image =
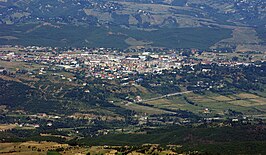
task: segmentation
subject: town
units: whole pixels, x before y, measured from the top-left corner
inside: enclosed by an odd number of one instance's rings
[[[21,130],[37,130],[38,136],[45,137],[53,136],[56,132],[56,137],[71,139],[75,137],[95,137],[112,133],[135,133],[144,134],[148,129],[171,125],[180,126],[236,126],[265,123],[266,116],[264,112],[265,96],[263,95],[265,82],[265,64],[266,56],[264,52],[234,53],[223,51],[203,51],[195,49],[157,49],[126,51],[121,51],[117,49],[99,48],[57,48],[32,46],[28,47],[14,46],[1,46],[0,51],[1,102],[0,111],[1,122],[0,132],[10,132],[16,135]],[[111,126],[116,128],[110,129]]]
[[[164,51],[159,53],[142,51],[140,52],[136,51],[136,52],[125,53],[117,50],[103,48],[93,49],[84,48],[86,49],[63,49],[62,51],[55,48],[48,48],[32,46],[33,47],[25,47],[19,49],[16,53],[8,50],[2,50],[0,54],[0,58],[2,61],[15,62],[26,62],[33,65],[37,64],[45,66],[39,70],[35,70],[32,72],[20,70],[16,72],[27,72],[26,74],[33,76],[45,74],[47,70],[53,71],[60,70],[64,70],[71,73],[76,73],[81,72],[87,77],[92,77],[111,80],[118,79],[122,81],[128,81],[130,75],[148,73],[160,74],[164,70],[179,69],[185,66],[190,66],[192,67],[198,64],[217,64],[223,66],[236,66],[245,65],[247,66],[257,61],[265,62],[266,56],[263,52],[257,52],[257,57],[253,58],[252,54],[239,54],[241,58],[236,56],[232,57],[232,56],[213,51],[209,52],[199,51],[195,49],[190,50],[188,49],[179,51],[175,50]],[[57,75],[55,72],[54,76],[60,76],[61,79],[71,81],[76,79],[74,78],[67,78],[63,75]],[[202,72],[208,72],[208,69],[203,69]],[[4,73],[4,68],[0,71]]]

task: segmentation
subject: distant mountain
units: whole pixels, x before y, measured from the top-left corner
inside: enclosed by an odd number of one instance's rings
[[[90,26],[117,27],[129,29],[143,29],[178,28],[191,28],[200,27],[219,28],[234,29],[239,26],[244,27],[248,26],[253,27],[264,28],[266,24],[266,2],[262,0],[180,0],[103,0],[22,0],[0,0],[0,24],[12,25],[44,23],[55,24],[65,24],[77,26]],[[6,39],[6,34],[1,34],[0,42],[1,44],[8,43],[10,39],[14,41],[14,37]],[[154,42],[152,39],[144,42]],[[8,36],[14,36],[14,34],[12,33]],[[86,44],[84,39],[82,44]]]
[[[38,21],[74,23],[97,24],[110,24],[130,26],[147,27],[177,26],[182,27],[191,27],[221,23],[242,25],[259,26],[266,24],[266,2],[262,0],[182,0],[115,0],[111,1],[103,0],[21,0],[0,0],[0,19],[1,23],[14,24],[24,22],[34,22]]]

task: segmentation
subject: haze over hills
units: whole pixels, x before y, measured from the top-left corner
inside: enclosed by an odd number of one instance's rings
[[[115,0],[111,1],[99,0],[48,0],[44,1],[40,0],[2,0],[0,3],[0,22],[2,27],[0,33],[0,44],[16,44],[29,45],[33,44],[37,45],[64,46],[70,45],[77,46],[114,47],[118,48],[139,47],[157,47],[180,48],[193,48],[208,49],[209,47],[216,48],[226,48],[241,50],[263,50],[265,46],[266,3],[262,0],[219,0],[215,1],[209,0],[125,0]],[[36,34],[43,37],[36,40]],[[54,33],[53,34],[47,33],[47,29]],[[168,36],[166,39],[161,36]],[[22,37],[27,38],[23,41]],[[243,34],[240,38],[239,34]]]

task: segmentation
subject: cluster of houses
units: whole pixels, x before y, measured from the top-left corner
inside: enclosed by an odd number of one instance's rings
[[[92,77],[111,80],[116,79],[121,79],[122,81],[126,81],[127,77],[132,74],[145,73],[153,73],[160,74],[164,70],[168,70],[174,68],[180,68],[183,66],[193,66],[200,63],[203,64],[209,64],[213,63],[213,58],[216,58],[216,53],[207,53],[197,52],[195,49],[190,52],[196,56],[200,54],[205,55],[211,54],[210,58],[204,60],[198,59],[194,59],[187,56],[182,55],[182,52],[174,51],[158,53],[148,52],[143,51],[130,53],[125,53],[114,50],[99,49],[81,50],[73,49],[75,50],[57,51],[49,49],[46,50],[42,48],[29,48],[31,49],[26,48],[17,52],[10,51],[0,51],[0,60],[9,61],[16,61],[27,62],[31,64],[40,64],[48,67],[53,66],[53,69],[59,68],[69,72],[76,73],[83,72],[85,77]],[[220,60],[218,63],[222,65],[239,65],[244,63],[235,62],[231,62],[225,61]],[[46,74],[45,68],[41,68],[37,74],[41,75]],[[0,66],[0,73],[4,73],[6,69]],[[69,81],[73,80],[62,75],[61,79],[65,79]],[[208,72],[208,70],[204,70],[204,72]],[[207,58],[209,56],[203,56]]]
[[[70,72],[85,72],[86,77],[92,76],[93,77],[105,79],[123,79],[126,75],[131,74],[150,72],[159,72],[166,69],[181,67],[182,58],[174,54],[169,55],[167,54],[154,54],[147,52],[140,53],[134,54],[123,54],[115,52],[98,53],[98,51],[88,52],[82,52],[68,51],[63,53],[43,52],[6,52],[0,54],[0,59],[7,61],[18,61],[31,63],[35,63],[43,65],[58,67]],[[44,68],[41,68],[38,74],[42,75],[46,73]],[[0,68],[0,71],[5,70]]]

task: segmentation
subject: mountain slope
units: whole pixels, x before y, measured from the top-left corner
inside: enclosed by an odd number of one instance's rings
[[[49,0],[45,1],[37,0],[7,0],[0,2],[1,23],[16,23],[26,21],[37,21],[41,20],[46,21],[69,22],[73,23],[77,22],[81,22],[93,24],[115,24],[131,26],[136,25],[141,27],[154,26],[166,26],[167,24],[177,26],[200,26],[200,24],[207,24],[225,22],[232,24],[244,24],[254,26],[264,26],[266,22],[266,3],[262,0],[249,0],[245,1],[237,0],[219,0],[215,1],[209,0],[157,0],[128,0],[124,1],[118,0],[110,1],[100,0]]]
[[[153,43],[157,41],[142,38],[138,39],[133,37],[137,41],[128,43],[126,40],[132,37],[127,35],[133,30],[141,30],[139,36],[147,31],[158,30],[162,32],[168,29],[183,28],[191,28],[192,31],[199,27],[218,29],[227,29],[230,31],[240,27],[258,27],[258,30],[265,28],[266,20],[266,3],[262,0],[248,0],[244,1],[238,0],[163,0],[115,0],[111,1],[103,0],[48,0],[44,1],[40,0],[2,0],[0,3],[0,17],[1,31],[0,44],[12,44],[54,46],[56,45],[61,46],[69,45],[76,46],[88,46],[97,47],[104,46],[124,48],[134,45],[148,47],[155,47],[188,48],[207,48],[222,40],[230,37],[230,35],[217,34],[219,39],[214,42],[209,42],[204,45],[202,42],[199,47],[192,44],[188,46],[182,46],[177,42],[183,38],[169,37],[174,41],[170,46]],[[63,35],[59,40],[53,41],[54,40],[50,35],[40,38],[44,35],[37,32],[41,26],[34,29],[26,27],[31,24],[35,25],[44,24],[47,30],[65,27],[65,25],[70,25],[77,28],[72,29],[72,30],[79,29],[79,26],[87,27],[92,26],[107,29],[105,35],[97,34],[87,34],[91,37],[97,39],[96,44],[88,38],[79,36],[83,34],[80,31],[74,32],[77,36],[74,40]],[[40,40],[44,39],[43,44],[34,42],[24,43],[23,41],[19,41],[22,36],[35,40],[38,35]],[[26,28],[21,32],[31,32],[35,37],[26,35],[22,33],[17,35],[16,27],[21,25]],[[113,34],[118,34],[120,43],[112,42]],[[185,43],[197,42],[193,36]],[[16,28],[11,28],[5,33],[6,30],[4,25],[9,25]],[[234,43],[228,48],[235,48],[240,44]],[[258,41],[255,45],[263,45],[264,41]],[[63,29],[68,35],[72,31]],[[129,32],[120,34],[120,30],[124,31],[128,30]],[[111,28],[120,29],[117,33]],[[103,38],[109,38],[110,34],[112,35],[111,39],[104,40]],[[264,40],[263,35],[259,35],[261,40]],[[221,46],[228,47],[226,44]],[[183,33],[181,36],[187,34]],[[248,42],[243,44],[250,44]]]

